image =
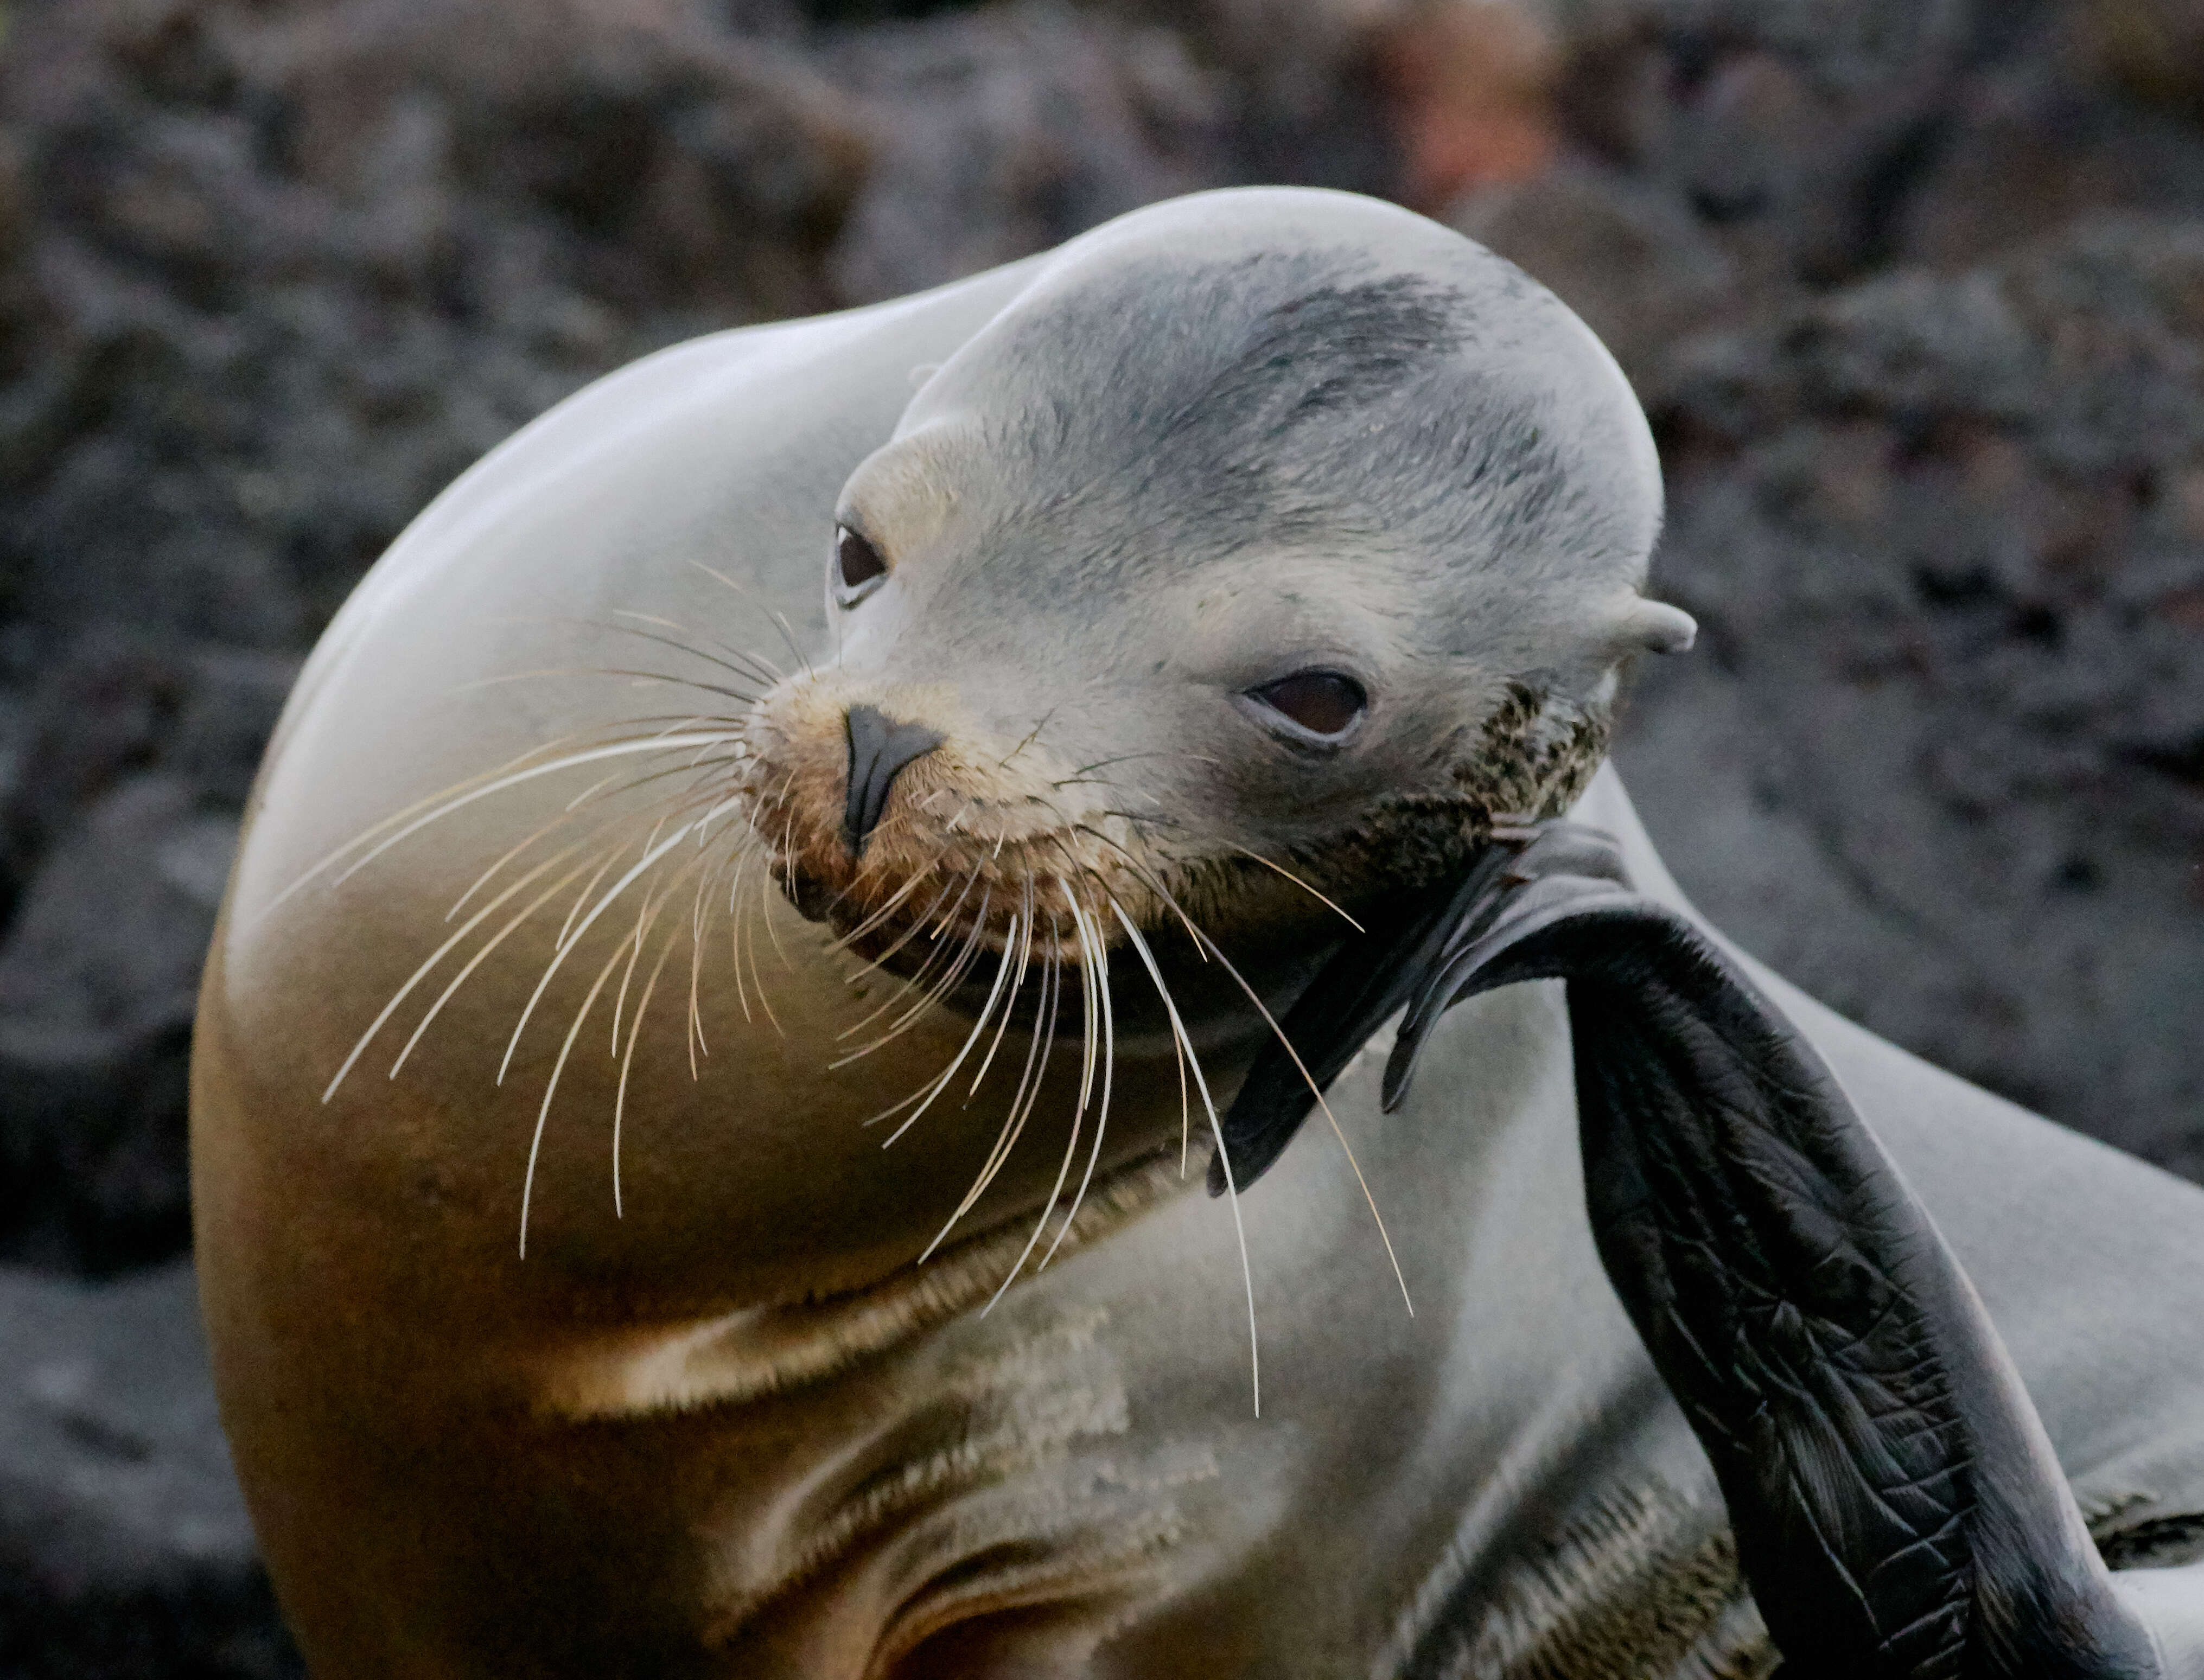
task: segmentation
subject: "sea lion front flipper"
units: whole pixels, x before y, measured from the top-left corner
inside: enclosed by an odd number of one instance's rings
[[[1277,1038],[1263,1044],[1222,1121],[1223,1143],[1234,1170],[1230,1182],[1244,1192],[1275,1163],[1316,1104],[1318,1090],[1326,1090],[1372,1035],[1413,998],[1430,990],[1431,977],[1490,926],[1503,908],[1520,904],[1520,888],[1551,875],[1588,884],[1620,885],[1626,879],[1615,840],[1603,831],[1565,822],[1549,822],[1528,833],[1484,846],[1458,882],[1442,892],[1403,896],[1364,908],[1361,925],[1299,997],[1279,1026],[1295,1056]],[[1229,1186],[1222,1156],[1212,1156],[1208,1174],[1208,1192],[1220,1197]]]
[[[1674,912],[1608,883],[1548,879],[1519,890],[1486,930],[1431,973],[1405,1020],[1387,1085],[1396,1103],[1424,1035],[1443,1010],[1467,996],[1530,979],[1567,981],[1589,1213],[1602,1262],[1661,1373],[1713,1461],[1733,1520],[1741,1565],[1791,1675],[1888,1680],[1999,1676],[2129,1680],[2189,1672],[2186,1659],[2171,1665],[2095,1554],[2031,1403],[1969,1282],[1928,1216],[1814,1050],[1700,931]]]

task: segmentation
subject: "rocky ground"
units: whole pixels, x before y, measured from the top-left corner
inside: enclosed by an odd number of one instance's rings
[[[1614,346],[1656,420],[1674,491],[1659,582],[1707,627],[1700,654],[1646,673],[1621,759],[1686,888],[1745,944],[1863,1021],[1961,1072],[2184,1173],[2204,1168],[2204,7],[2188,0],[15,0],[0,51],[0,1675],[262,1676],[292,1671],[224,1464],[189,1311],[183,1073],[195,974],[252,765],[304,648],[382,544],[460,466],[562,393],[647,348],[706,328],[888,296],[1033,251],[1146,199],[1231,180],[1312,180],[1397,196],[1495,244],[1564,293]]]

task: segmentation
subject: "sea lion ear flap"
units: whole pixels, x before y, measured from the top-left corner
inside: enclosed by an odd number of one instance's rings
[[[1632,594],[1617,623],[1614,638],[1618,652],[1646,651],[1665,655],[1688,652],[1695,643],[1698,628],[1696,619],[1680,608]]]
[[[1659,1371],[1713,1463],[1737,1539],[1739,1561],[1790,1675],[1888,1680],[1952,1674],[2058,1676],[2063,1680],[2141,1680],[2160,1673],[2149,1636],[2095,1554],[2032,1405],[1958,1263],[1817,1054],[1727,955],[1685,917],[1612,884],[1556,875],[1523,885],[1484,932],[1433,971],[1405,1020],[1386,1082],[1391,1108],[1439,1014],[1460,998],[1526,979],[1565,980],[1588,1212],[1600,1260]]]

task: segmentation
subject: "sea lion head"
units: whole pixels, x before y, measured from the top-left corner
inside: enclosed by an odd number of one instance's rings
[[[890,441],[855,470],[820,531],[839,657],[767,693],[749,725],[755,824],[792,900],[879,955],[928,917],[1002,951],[1012,937],[1059,952],[1183,920],[1195,937],[1305,943],[1311,920],[1455,868],[1502,817],[1551,815],[1573,801],[1603,754],[1621,665],[1637,651],[1688,646],[1692,621],[1639,594],[1662,516],[1658,465],[1642,413],[1613,359],[1561,302],[1500,257],[1433,223],[1371,201],[1301,192],[1292,219],[1253,191],[1142,211],[1069,245],[1016,303],[923,381]]]

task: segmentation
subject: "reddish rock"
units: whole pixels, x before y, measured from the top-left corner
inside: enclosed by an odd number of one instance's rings
[[[1558,144],[1552,97],[1561,53],[1548,28],[1530,9],[1512,0],[1425,0],[1377,27],[1372,47],[1379,79],[1403,158],[1402,197],[1416,208],[1441,211],[1466,192],[1533,179],[1552,163]]]

